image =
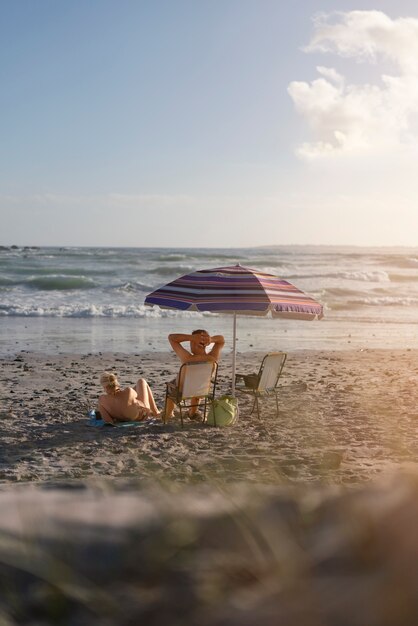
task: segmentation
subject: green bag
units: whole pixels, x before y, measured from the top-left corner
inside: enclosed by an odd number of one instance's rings
[[[238,403],[235,397],[224,395],[212,402],[208,412],[206,423],[213,426],[222,427],[230,426],[236,423],[238,416]]]

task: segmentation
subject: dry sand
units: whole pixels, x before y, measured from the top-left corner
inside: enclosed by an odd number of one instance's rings
[[[240,419],[236,427],[221,429],[194,423],[149,424],[130,428],[88,427],[87,411],[94,407],[100,390],[99,375],[104,369],[116,370],[123,385],[134,384],[139,376],[147,378],[161,407],[165,382],[174,376],[179,366],[172,354],[112,355],[44,355],[24,352],[2,359],[0,429],[0,626],[55,624],[133,626],[138,624],[222,626],[415,626],[418,622],[418,448],[416,391],[418,379],[418,351],[355,350],[336,352],[300,352],[289,354],[283,375],[279,417],[275,416],[274,401],[264,401],[261,421],[249,414],[250,402],[244,397],[240,402]],[[238,356],[239,371],[251,371],[263,356],[250,353]],[[226,358],[221,362],[218,394],[228,390],[231,366]]]
[[[218,484],[238,481],[280,484],[296,481],[318,481],[335,484],[354,484],[366,481],[382,472],[418,462],[417,407],[418,355],[416,351],[365,350],[333,352],[297,352],[289,355],[283,375],[279,418],[275,416],[274,400],[263,401],[262,420],[250,415],[251,402],[246,397],[240,399],[240,421],[234,428],[218,429],[191,423],[182,429],[179,422],[129,428],[111,428],[95,429],[88,426],[87,410],[95,407],[100,388],[98,380],[102,370],[116,371],[123,386],[134,384],[140,375],[149,381],[159,405],[163,406],[165,383],[177,373],[178,363],[172,354],[112,355],[60,355],[48,356],[23,352],[1,361],[0,464],[0,482],[55,481],[104,477],[125,477],[155,482],[195,483],[209,480]],[[230,362],[226,357],[220,366],[218,395],[227,390],[230,379]],[[249,353],[238,357],[239,371],[250,371],[261,359],[261,355]]]

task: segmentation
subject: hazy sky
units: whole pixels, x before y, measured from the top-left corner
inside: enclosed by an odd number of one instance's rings
[[[0,245],[235,246],[285,244],[418,245],[418,5],[417,0],[293,0],[0,0]]]

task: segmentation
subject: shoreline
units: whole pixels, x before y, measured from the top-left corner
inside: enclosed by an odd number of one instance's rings
[[[166,352],[169,348],[167,337],[170,332],[189,332],[194,328],[207,328],[210,334],[223,334],[226,342],[223,354],[227,355],[231,352],[232,340],[232,317],[201,316],[191,313],[183,317],[153,317],[150,309],[150,316],[139,318],[131,317],[121,318],[22,317],[0,316],[0,357],[15,354],[23,350],[54,354],[58,352],[77,354],[106,352],[132,354],[140,352]],[[241,316],[237,320],[237,350],[243,353],[282,350],[288,352],[311,350],[329,351],[367,349],[418,349],[418,336],[416,332],[416,323],[367,321],[355,319],[345,320],[329,317],[319,321],[302,322],[287,320],[276,320]]]

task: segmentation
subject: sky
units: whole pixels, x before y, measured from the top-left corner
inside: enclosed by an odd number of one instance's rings
[[[233,247],[294,244],[392,246],[417,246],[418,213],[418,3],[414,0],[293,0],[18,0],[0,0],[0,245],[203,247]]]

